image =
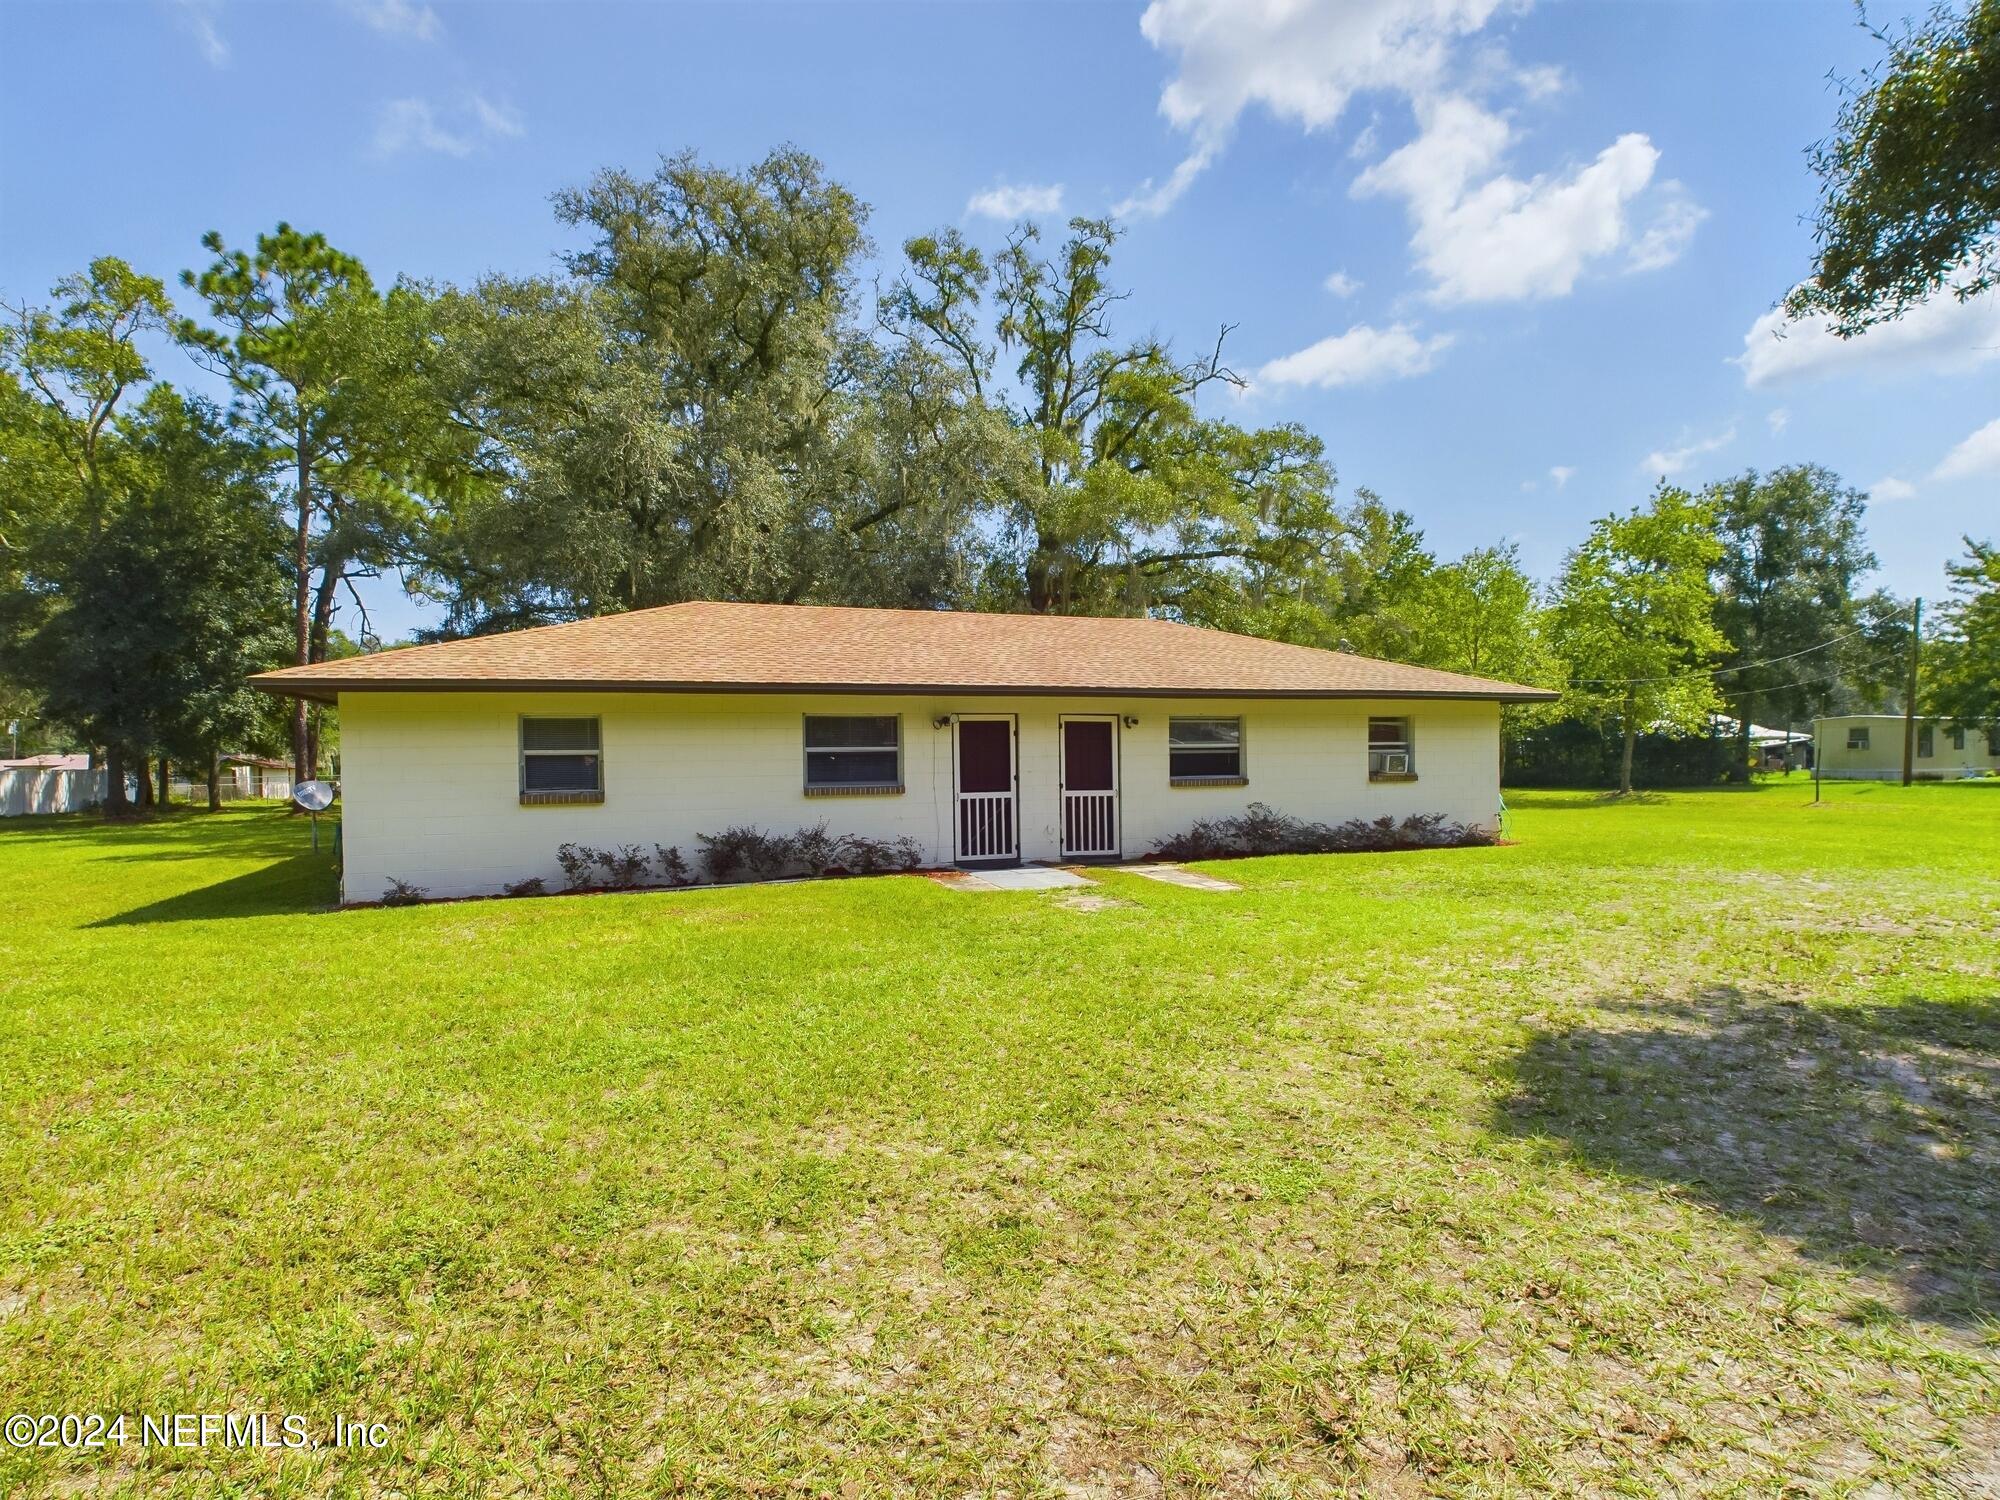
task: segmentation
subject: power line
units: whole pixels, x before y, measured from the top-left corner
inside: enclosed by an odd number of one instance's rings
[[[1791,682],[1771,685],[1761,690],[1770,693],[1781,692],[1789,689],[1812,686],[1818,686],[1842,681],[1844,674],[1834,673],[1821,677],[1796,680]]]
[[[1570,686],[1627,686],[1679,681],[1698,676],[1712,677],[1762,666],[1773,665],[1808,655],[1865,633],[1866,626],[1857,628],[1801,650],[1776,657],[1752,662],[1746,662],[1704,671],[1698,670],[1652,677],[1625,679],[1572,679]]]

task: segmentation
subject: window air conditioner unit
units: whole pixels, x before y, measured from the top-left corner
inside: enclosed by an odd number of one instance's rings
[[[1382,775],[1408,775],[1410,771],[1410,757],[1408,753],[1385,753],[1382,758]]]

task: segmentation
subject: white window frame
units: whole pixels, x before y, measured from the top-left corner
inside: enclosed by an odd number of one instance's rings
[[[517,731],[519,796],[522,805],[553,805],[603,802],[606,786],[601,717],[596,715],[539,714],[518,716]],[[531,789],[528,783],[528,765],[531,757],[573,757],[588,754],[595,762],[596,782],[595,788]],[[587,723],[592,727],[593,749],[540,750],[530,749],[527,744],[529,723],[564,722]]]
[[[1414,732],[1411,717],[1404,715],[1370,715],[1365,729],[1368,778],[1370,782],[1416,780],[1417,772],[1414,757]],[[1394,741],[1377,742],[1373,734],[1376,724],[1394,724],[1398,726],[1400,738]],[[1392,758],[1400,757],[1400,765],[1393,765]]]
[[[810,713],[802,716],[801,728],[803,793],[809,797],[895,795],[905,792],[904,734],[901,714],[859,713]],[[812,756],[856,753],[878,755],[891,747],[896,754],[896,769],[893,781],[852,783],[840,782],[814,783],[811,778]],[[839,720],[888,719],[894,726],[894,746],[811,746],[810,725],[813,720]]]
[[[1847,731],[1846,749],[1851,751],[1871,749],[1869,726],[1863,725],[1850,725]]]
[[[1169,786],[1228,786],[1247,785],[1247,726],[1243,716],[1220,714],[1171,715],[1167,721]],[[1204,753],[1233,749],[1237,758],[1236,773],[1209,773],[1193,775],[1175,775],[1172,769],[1173,756],[1176,750]],[[1176,745],[1174,725],[1199,723],[1232,723],[1236,725],[1236,739],[1232,742],[1225,740],[1197,741]]]

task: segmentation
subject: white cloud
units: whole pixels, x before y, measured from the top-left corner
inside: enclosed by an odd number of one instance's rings
[[[1933,471],[1933,478],[1947,480],[2000,473],[2000,418],[1974,432],[1952,449]]]
[[[1721,433],[1707,438],[1690,440],[1678,448],[1658,450],[1648,454],[1639,464],[1640,471],[1649,475],[1670,477],[1687,469],[1695,460],[1720,450],[1732,443],[1737,433],[1733,426]]]
[[[429,151],[456,157],[465,157],[490,139],[518,137],[525,132],[518,114],[475,93],[452,109],[442,109],[421,98],[409,98],[387,102],[379,111],[373,147],[379,155],[392,156],[411,150]]]
[[[1873,500],[1885,502],[1899,502],[1913,499],[1917,492],[1914,485],[1902,479],[1891,476],[1885,477],[1868,488],[1869,497]]]
[[[345,8],[373,29],[386,35],[406,37],[419,41],[434,41],[442,34],[442,23],[430,5],[409,0],[344,0]]]
[[[1358,90],[1397,89],[1413,94],[1434,84],[1442,74],[1451,41],[1481,29],[1501,0],[1342,0],[1342,4],[1293,0],[1152,0],[1141,18],[1141,33],[1157,48],[1178,56],[1178,72],[1162,92],[1159,108],[1182,130],[1227,130],[1250,104],[1261,103],[1275,116],[1313,129],[1332,125]]]
[[[1433,280],[1433,300],[1450,303],[1532,299],[1566,295],[1589,264],[1612,254],[1629,241],[1628,210],[1651,181],[1660,154],[1644,134],[1624,134],[1586,166],[1525,181],[1498,170],[1515,134],[1508,120],[1463,96],[1447,96],[1419,103],[1419,135],[1355,179],[1355,195],[1394,195],[1405,199],[1414,227],[1411,243],[1420,264]],[[1630,249],[1631,269],[1651,269],[1679,255],[1701,212],[1672,192],[1653,225]]]
[[[1331,388],[1420,375],[1431,369],[1436,359],[1454,340],[1446,333],[1421,339],[1408,325],[1399,323],[1383,330],[1359,323],[1343,334],[1327,337],[1301,350],[1268,362],[1257,371],[1256,380],[1260,384],[1313,386]]]
[[[1063,206],[1064,185],[1014,185],[1000,184],[974,194],[967,203],[966,212],[968,216],[982,216],[1011,221],[1027,216],[1058,213]]]
[[[1672,179],[1659,184],[1659,202],[1650,222],[1632,246],[1627,259],[1628,268],[1636,272],[1660,269],[1675,262],[1685,250],[1699,225],[1708,217],[1707,211],[1692,201],[1682,184]]]
[[[1521,69],[1517,76],[1518,83],[1528,98],[1534,100],[1548,98],[1563,91],[1568,85],[1568,78],[1558,65],[1537,65]]]
[[[181,23],[194,38],[201,53],[210,66],[220,69],[228,66],[231,56],[230,46],[220,32],[217,22],[219,7],[218,0],[177,0],[176,10]]]
[[[1419,135],[1359,175],[1354,186],[1355,195],[1392,194],[1408,198],[1414,211],[1428,216],[1445,212],[1465,196],[1471,183],[1495,170],[1513,135],[1507,120],[1463,96],[1444,96],[1419,107]]]
[[[489,135],[508,138],[519,137],[526,132],[518,112],[490,101],[482,95],[475,93],[469,97],[468,106],[479,125]]]
[[[1160,95],[1159,110],[1194,143],[1165,184],[1148,181],[1113,210],[1119,215],[1155,215],[1166,211],[1218,155],[1244,109],[1260,103],[1276,117],[1313,130],[1333,125],[1357,91],[1388,89],[1415,96],[1438,85],[1453,41],[1481,29],[1503,0],[1152,0],[1141,17],[1141,32],[1154,47],[1177,58],[1177,70]]]
[[[1328,274],[1323,283],[1324,288],[1333,295],[1343,299],[1352,296],[1360,289],[1361,283],[1340,269]]]
[[[1558,489],[1565,487],[1570,478],[1577,472],[1575,466],[1563,465],[1551,466],[1549,472],[1550,476]]]
[[[374,141],[377,152],[385,156],[398,154],[409,149],[421,149],[461,157],[469,155],[475,143],[468,134],[448,130],[439,121],[437,112],[430,103],[421,99],[412,98],[388,102],[379,112]]]
[[[1830,374],[1959,373],[2000,357],[2000,295],[1984,294],[1962,302],[1947,291],[1915,306],[1894,321],[1883,323],[1852,339],[1842,340],[1818,320],[1793,321],[1778,307],[1757,318],[1745,336],[1743,352],[1734,358],[1749,388],[1765,388]]]
[[[1114,204],[1112,210],[1114,217],[1157,217],[1165,213],[1187,190],[1220,150],[1221,139],[1207,139],[1200,142],[1176,167],[1166,182],[1156,185],[1154,179],[1148,178],[1130,195]]]
[[[1782,434],[1788,424],[1790,415],[1789,410],[1784,407],[1778,407],[1769,412],[1766,417],[1767,426],[1773,437]]]
[[[1514,135],[1511,124],[1473,101],[1490,92],[1514,90],[1529,101],[1545,99],[1567,85],[1560,67],[1515,64],[1501,45],[1466,46],[1510,0],[1151,0],[1141,18],[1142,33],[1176,68],[1160,95],[1159,110],[1192,146],[1164,184],[1150,179],[1112,211],[1122,217],[1165,213],[1222,152],[1243,112],[1254,105],[1309,132],[1333,126],[1359,93],[1400,93],[1420,115],[1420,137],[1365,174],[1356,189],[1406,197],[1415,226],[1413,245],[1442,302],[1518,299],[1565,294],[1587,263],[1623,249],[1632,271],[1661,267],[1679,256],[1704,214],[1675,183],[1653,190],[1654,209],[1635,238],[1626,220],[1651,182],[1659,154],[1643,134],[1623,135],[1592,162],[1571,171],[1524,180],[1498,173]],[[1349,154],[1372,157],[1377,130],[1371,118]]]

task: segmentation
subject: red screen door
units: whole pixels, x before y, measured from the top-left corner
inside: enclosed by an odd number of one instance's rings
[[[1115,856],[1118,852],[1115,731],[1112,721],[1100,719],[1070,719],[1062,722],[1062,852],[1065,856],[1092,857]]]
[[[957,725],[958,858],[962,860],[1010,859],[1017,857],[1014,808],[1013,723],[1007,719],[961,719]]]

